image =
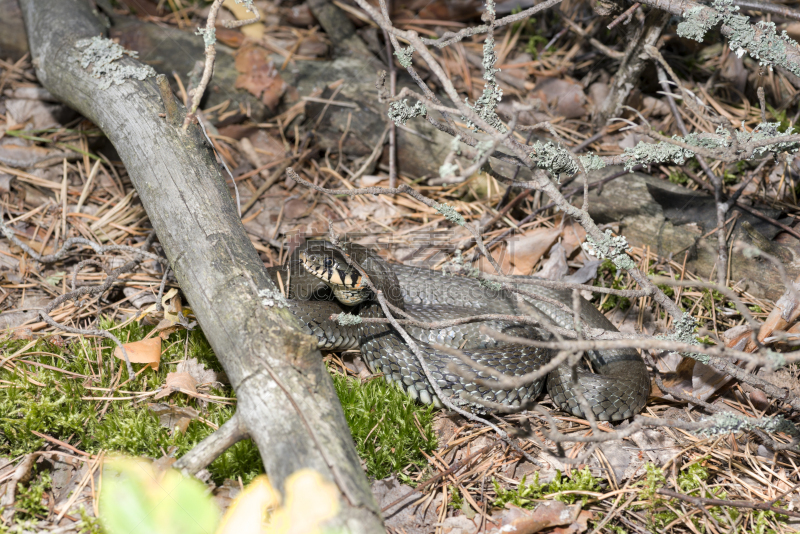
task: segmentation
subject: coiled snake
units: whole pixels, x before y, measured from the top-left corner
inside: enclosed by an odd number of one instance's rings
[[[596,374],[584,369],[577,370],[577,385],[573,384],[571,367],[564,363],[542,379],[510,389],[495,388],[478,384],[463,376],[477,376],[491,382],[494,378],[433,347],[435,343],[458,348],[472,360],[508,375],[519,376],[537,370],[554,356],[555,351],[516,344],[500,344],[488,336],[480,333],[478,324],[473,323],[436,330],[406,327],[407,332],[417,340],[432,377],[453,403],[476,407],[475,398],[511,406],[533,401],[540,395],[545,383],[552,399],[562,410],[583,418],[575,390],[579,387],[598,421],[616,421],[631,417],[643,409],[650,390],[648,370],[636,350],[589,351],[587,356]],[[384,317],[382,310],[358,273],[335,248],[325,241],[308,241],[295,251],[284,266],[267,269],[278,285],[286,285],[289,307],[308,333],[316,336],[321,349],[344,350],[358,347],[371,370],[400,385],[412,397],[424,403],[442,406],[414,354],[391,325],[374,323],[343,326],[329,319],[332,314],[348,311],[363,317]],[[565,310],[548,303],[485,288],[475,279],[449,275],[426,269],[389,263],[359,245],[341,245],[351,259],[362,267],[376,288],[382,291],[387,300],[418,321],[429,322],[487,313],[523,315],[526,306],[533,306],[552,323],[563,328],[572,328],[572,315]],[[545,329],[490,320],[487,325],[494,330],[519,337],[546,339],[550,336]],[[613,325],[587,301],[581,300],[581,317],[588,326],[615,331]],[[524,289],[572,306],[572,293],[528,284]]]

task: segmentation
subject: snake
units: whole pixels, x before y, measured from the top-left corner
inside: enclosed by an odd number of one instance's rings
[[[642,411],[650,392],[649,372],[640,354],[634,348],[584,352],[590,367],[564,362],[537,380],[500,385],[489,369],[510,377],[521,377],[538,370],[552,360],[557,351],[517,342],[500,342],[491,334],[492,330],[518,338],[549,340],[553,335],[546,325],[533,326],[512,321],[485,321],[486,330],[474,322],[441,328],[403,327],[416,343],[427,370],[396,328],[386,322],[362,321],[367,318],[385,318],[382,306],[361,272],[384,297],[385,301],[418,323],[428,323],[485,314],[521,315],[532,311],[541,321],[563,328],[573,329],[572,291],[525,283],[525,292],[545,298],[542,300],[488,287],[476,278],[389,262],[365,247],[354,243],[333,244],[324,240],[308,240],[297,248],[282,266],[267,268],[268,274],[285,295],[285,303],[306,333],[316,337],[318,348],[335,352],[359,348],[363,359],[372,372],[401,387],[413,400],[443,408],[437,389],[455,405],[481,413],[496,405],[509,409],[523,409],[535,402],[545,388],[558,409],[577,417],[586,418],[580,402],[581,394],[598,421],[622,421]],[[580,297],[580,316],[585,325],[610,331],[618,331],[604,315],[586,300]],[[361,318],[361,322],[332,320],[330,316],[342,313]],[[458,349],[468,359],[463,359],[442,347]]]

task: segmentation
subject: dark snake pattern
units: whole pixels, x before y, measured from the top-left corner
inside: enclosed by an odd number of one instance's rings
[[[575,390],[580,390],[599,421],[617,421],[632,417],[643,409],[650,391],[649,375],[641,356],[634,349],[589,351],[586,355],[595,373],[583,368],[577,369],[577,383],[573,383],[572,369],[566,362],[549,373],[546,378],[511,389],[494,388],[477,384],[461,375],[474,374],[491,382],[494,378],[463,363],[455,357],[436,350],[431,342],[458,348],[474,361],[511,376],[519,376],[537,370],[554,356],[555,351],[518,344],[502,344],[479,332],[478,322],[435,330],[406,327],[407,332],[417,340],[433,379],[442,391],[455,404],[483,412],[483,406],[474,402],[476,398],[513,407],[532,403],[541,393],[545,385],[552,399],[560,409],[578,417],[584,417]],[[317,337],[319,349],[344,350],[358,348],[370,369],[402,387],[411,397],[427,404],[442,406],[417,359],[399,334],[389,324],[365,324],[343,326],[329,319],[330,315],[346,311],[365,317],[384,317],[380,305],[373,300],[354,307],[345,306],[336,301],[327,285],[304,268],[297,256],[309,247],[308,242],[296,251],[284,266],[267,270],[278,285],[288,285],[289,308],[303,326],[305,332]],[[366,271],[373,282],[391,302],[419,321],[429,322],[487,313],[523,316],[531,305],[552,324],[572,329],[572,314],[552,304],[485,288],[477,280],[422,268],[389,263],[357,245],[348,245],[346,250]],[[551,339],[546,329],[497,321],[482,322],[494,330],[524,338]],[[581,298],[581,316],[588,326],[616,331],[615,327],[590,303]],[[525,284],[525,290],[572,306],[572,292]],[[455,372],[453,367],[466,373]]]

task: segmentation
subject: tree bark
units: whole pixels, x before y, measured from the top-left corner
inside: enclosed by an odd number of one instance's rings
[[[285,479],[298,469],[311,468],[339,487],[341,510],[330,526],[354,532],[383,532],[379,511],[372,496],[330,378],[311,337],[301,334],[292,315],[286,309],[265,308],[257,291],[264,289],[277,291],[245,233],[225,181],[200,129],[194,124],[184,131],[180,126],[186,112],[169,90],[165,79],[129,80],[106,89],[79,64],[81,52],[74,44],[80,39],[101,35],[104,29],[85,0],[20,0],[30,48],[39,80],[50,92],[100,127],[117,149],[185,295],[238,396],[237,422],[256,443],[271,481],[282,492]],[[127,58],[119,60],[125,65],[140,66],[137,61]]]

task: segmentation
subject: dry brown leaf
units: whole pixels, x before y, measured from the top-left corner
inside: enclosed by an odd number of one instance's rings
[[[579,262],[586,263],[586,258],[580,248],[582,243],[585,241],[586,233],[583,227],[573,221],[564,225],[561,235],[561,243],[565,250],[567,257],[571,258],[576,251],[581,250],[575,257],[575,260]]]
[[[235,87],[246,90],[258,98],[274,112],[287,86],[272,62],[266,49],[251,43],[240,48],[236,55],[235,62],[236,70],[240,73],[235,83]]]
[[[11,115],[9,122],[18,125],[28,123],[35,129],[40,129],[60,127],[60,119],[65,118],[65,112],[64,107],[60,105],[48,104],[37,100],[19,99],[10,99],[5,102],[7,113]]]
[[[579,534],[586,531],[588,528],[588,521],[592,520],[594,516],[594,512],[587,510],[582,510],[575,521],[569,525],[553,529],[553,534]]]
[[[291,199],[284,206],[284,217],[287,219],[296,219],[308,215],[310,205],[302,199]]]
[[[567,257],[565,250],[561,243],[557,243],[551,247],[548,259],[543,263],[541,268],[536,274],[538,277],[550,280],[560,280],[568,273]]]
[[[192,375],[186,372],[172,372],[167,374],[165,385],[168,388],[179,389],[184,392],[197,393],[196,387],[197,381]]]
[[[74,152],[36,146],[28,146],[21,144],[7,142],[0,145],[0,163],[17,168],[31,168],[35,167],[40,168],[49,166],[59,162],[65,158],[72,158],[76,155]]]
[[[562,232],[557,228],[537,228],[520,237],[510,240],[507,254],[509,263],[514,266],[514,274],[525,275],[529,275],[540,258],[550,250],[554,243]]]
[[[147,406],[159,419],[161,426],[171,429],[177,429],[183,434],[186,430],[190,422],[198,418],[200,412],[190,407],[181,407],[173,405],[160,403],[148,403]],[[172,390],[167,390],[168,393]]]
[[[157,337],[140,340],[136,342],[123,344],[131,363],[143,363],[147,364],[155,370],[158,370],[161,354],[161,338]],[[124,357],[120,347],[116,347],[114,351],[114,356],[124,361]]]
[[[571,525],[578,520],[581,509],[580,504],[567,505],[559,501],[545,501],[538,505],[532,511],[508,505],[508,509],[492,517],[498,517],[503,525],[498,529],[493,529],[491,533],[510,532],[517,534],[533,534],[553,527]],[[580,532],[580,530],[566,530],[563,532]]]
[[[207,368],[195,358],[190,358],[176,365],[176,373],[187,373],[194,378],[197,384],[208,384],[220,381],[220,378],[216,372]]]
[[[280,159],[284,158],[286,154],[286,150],[281,140],[268,134],[263,130],[259,129],[255,134],[250,136],[249,140],[255,152],[259,153],[259,159],[265,164]]]
[[[507,275],[515,273],[514,268],[510,262],[510,256],[507,251],[507,246],[505,247],[499,247],[492,252],[492,255],[499,265],[501,269],[501,274]],[[481,272],[485,272],[491,274],[498,274],[493,265],[482,254],[478,261],[477,267]]]
[[[549,106],[553,111],[556,116],[562,116],[568,119],[581,117],[585,115],[586,111],[585,107],[587,100],[580,84],[570,82],[566,80],[554,78],[543,78],[533,89],[532,96],[547,102]]]

